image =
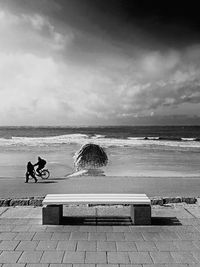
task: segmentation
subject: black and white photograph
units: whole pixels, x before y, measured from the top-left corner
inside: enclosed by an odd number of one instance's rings
[[[200,9],[197,1],[119,0],[0,0],[0,267],[129,267],[200,267]]]

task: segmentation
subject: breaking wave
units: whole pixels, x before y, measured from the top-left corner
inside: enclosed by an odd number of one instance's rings
[[[82,145],[88,143],[94,143],[100,145],[104,147],[114,147],[112,146],[121,147],[126,147],[149,146],[166,146],[171,147],[194,148],[200,148],[200,139],[196,138],[176,138],[158,137],[160,136],[154,137],[139,137],[117,138],[108,138],[104,135],[98,135],[76,134],[68,134],[66,135],[53,136],[45,137],[13,137],[9,139],[5,138],[0,138],[0,146],[6,147],[15,146],[15,147],[22,146],[46,146],[68,144],[78,144]]]

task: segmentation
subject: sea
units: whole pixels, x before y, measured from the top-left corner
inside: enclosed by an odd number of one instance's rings
[[[24,177],[25,168],[28,161],[35,163],[38,156],[45,158],[48,162],[47,166],[51,173],[52,178],[65,177],[74,172],[74,155],[84,144],[91,143],[98,144],[104,149],[108,156],[108,165],[103,170],[103,175],[110,176],[135,176],[178,177],[193,176],[198,177],[200,173],[200,126],[103,126],[93,127],[89,126],[79,127],[27,127],[0,127],[0,178],[6,177],[9,178]]]

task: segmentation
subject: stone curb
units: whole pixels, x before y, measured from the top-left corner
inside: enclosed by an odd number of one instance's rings
[[[45,197],[41,197],[35,196],[37,197],[11,198],[1,198],[0,201],[0,207],[15,206],[42,206],[42,202],[44,198]],[[198,200],[199,197],[150,197],[152,206],[153,205],[158,205],[162,206],[166,204],[173,203],[178,203],[195,204]],[[90,204],[89,206],[100,206],[98,205],[94,205]],[[99,205],[102,206],[104,205]]]

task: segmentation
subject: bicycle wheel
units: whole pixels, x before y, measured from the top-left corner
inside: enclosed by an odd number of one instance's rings
[[[44,179],[48,179],[50,175],[50,172],[46,169],[45,169],[41,171],[41,178]]]

